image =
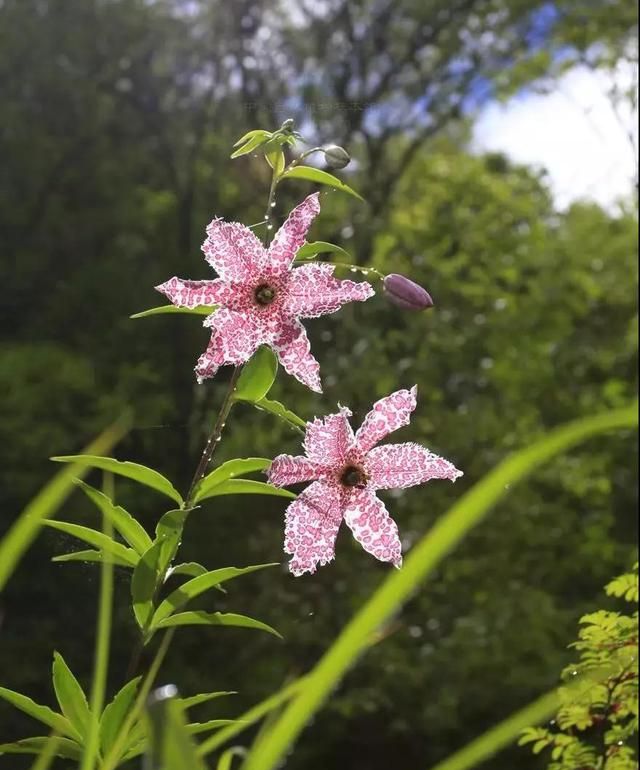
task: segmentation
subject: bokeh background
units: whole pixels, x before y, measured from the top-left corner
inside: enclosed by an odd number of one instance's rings
[[[408,275],[430,289],[437,306],[426,314],[405,314],[378,298],[308,324],[314,350],[322,364],[325,393],[319,398],[283,374],[274,395],[307,418],[349,403],[359,420],[373,400],[400,386],[419,385],[420,407],[405,434],[452,459],[466,474],[456,485],[438,483],[386,496],[408,547],[472,484],[509,453],[563,421],[627,402],[636,391],[636,202],[637,8],[627,0],[0,0],[0,535],[54,469],[47,457],[76,452],[128,404],[135,408],[135,425],[117,455],[156,467],[184,488],[190,479],[206,429],[222,397],[228,372],[198,388],[191,369],[208,336],[193,316],[129,320],[129,314],[162,303],[152,287],[170,276],[209,277],[198,247],[213,214],[250,223],[260,220],[269,181],[260,158],[229,159],[231,143],[252,127],[274,129],[291,116],[311,144],[335,142],[348,148],[355,160],[342,177],[365,195],[367,205],[328,190],[311,237],[341,243],[360,264]],[[580,614],[603,604],[602,585],[635,560],[636,452],[634,436],[619,434],[594,441],[547,466],[513,492],[411,600],[339,688],[285,763],[292,770],[426,768],[556,683]],[[216,689],[238,690],[239,695],[206,714],[234,715],[310,667],[388,571],[341,533],[336,561],[311,578],[291,579],[284,567],[244,578],[203,606],[247,613],[278,627],[285,641],[242,630],[183,629],[172,648],[162,679],[180,682],[183,694]],[[89,683],[98,574],[92,565],[50,563],[51,556],[75,549],[75,543],[54,531],[42,533],[1,598],[0,683],[51,704],[51,649],[59,649],[84,683]],[[188,524],[183,555],[212,567],[280,561],[284,500],[249,496],[208,500]],[[238,407],[218,458],[296,452],[299,438],[268,415]],[[117,575],[118,606],[110,691],[121,683],[135,633],[125,572]],[[162,510],[160,498],[119,482],[118,499],[152,528]],[[35,724],[0,702],[0,739],[35,735]],[[527,750],[513,749],[488,763],[496,770],[541,767]],[[302,181],[282,185],[275,210],[280,218],[312,188]],[[94,523],[94,511],[76,494],[60,514],[64,519]],[[0,758],[0,768],[22,767],[15,759]]]

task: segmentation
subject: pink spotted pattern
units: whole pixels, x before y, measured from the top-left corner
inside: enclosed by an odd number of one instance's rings
[[[334,266],[324,263],[292,267],[295,254],[304,243],[309,227],[320,209],[318,193],[308,197],[292,211],[268,248],[245,226],[215,218],[207,227],[207,237],[202,247],[206,260],[219,276],[216,280],[191,281],[174,277],[156,287],[175,305],[182,307],[211,306],[213,312],[203,323],[212,331],[210,343],[196,364],[196,374],[199,382],[214,376],[221,365],[246,363],[260,345],[270,345],[285,370],[315,392],[321,392],[319,365],[311,353],[306,331],[298,319],[315,317],[335,312],[346,302],[367,300],[374,292],[370,284],[333,278]]]
[[[269,481],[278,487],[308,481],[313,481],[286,510],[284,551],[291,555],[290,570],[295,575],[315,572],[318,565],[323,565],[334,559],[337,534],[343,519],[364,549],[378,559],[400,567],[403,562],[398,527],[375,492],[380,489],[403,488],[424,483],[432,479],[447,479],[454,481],[463,474],[453,464],[415,443],[376,445],[389,433],[409,423],[411,414],[416,406],[416,386],[410,390],[400,390],[376,402],[355,436],[348,419],[352,413],[343,406],[338,413],[308,423],[303,444],[306,456],[280,455],[274,459],[268,471]]]

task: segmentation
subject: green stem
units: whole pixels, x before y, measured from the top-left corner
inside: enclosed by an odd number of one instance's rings
[[[104,552],[101,564],[101,574],[99,606],[96,635],[93,680],[90,701],[90,707],[91,719],[82,759],[81,770],[93,770],[99,753],[99,734],[100,718],[104,704],[108,669],[112,619],[113,591],[113,564]],[[113,476],[108,473],[104,474],[103,490],[112,500],[115,498]],[[110,539],[113,535],[113,524],[107,517],[103,516],[102,532]]]

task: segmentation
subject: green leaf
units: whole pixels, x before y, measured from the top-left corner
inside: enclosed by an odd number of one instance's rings
[[[174,509],[164,514],[160,519],[156,527],[156,540],[163,542],[160,551],[158,565],[159,574],[163,576],[166,572],[177,551],[182,536],[183,530],[189,511],[181,509]]]
[[[112,553],[105,553],[104,551],[86,550],[63,554],[52,558],[51,562],[71,562],[75,561],[84,562],[102,563],[105,559],[109,562],[115,565],[130,568],[137,562],[137,558],[136,552],[131,549],[126,549],[128,555],[126,559],[118,556]]]
[[[107,755],[114,745],[117,737],[128,713],[135,700],[138,687],[141,677],[137,677],[125,685],[115,696],[111,702],[104,709],[100,722],[100,744],[104,755]]]
[[[272,133],[265,130],[260,129],[256,129],[250,131],[246,133],[232,145],[235,148],[245,143],[250,139],[257,135],[267,136],[266,137],[271,139]]]
[[[53,684],[56,696],[62,712],[82,737],[86,736],[91,717],[86,697],[82,688],[62,657],[58,652],[54,652],[54,657],[52,675]]]
[[[225,751],[220,758],[216,770],[231,770],[233,759],[237,757],[241,758],[246,756],[246,748],[235,746]]]
[[[174,575],[186,575],[192,577],[197,577],[208,572],[207,568],[196,562],[187,562],[176,565],[168,570],[165,580]]]
[[[340,246],[328,242],[320,241],[316,241],[314,242],[306,243],[297,251],[295,259],[298,260],[308,260],[320,253],[336,253],[343,257],[344,257],[351,261],[351,255]]]
[[[153,489],[169,497],[181,505],[183,501],[181,496],[168,479],[158,472],[142,465],[127,461],[121,461],[111,458],[93,455],[77,455],[75,456],[62,456],[52,457],[51,460],[58,462],[71,462],[86,466],[97,468],[128,478]]]
[[[256,130],[250,138],[243,144],[236,149],[230,156],[233,159],[249,153],[253,150],[264,144],[269,140],[271,136],[270,132],[260,130]]]
[[[213,613],[209,613],[202,611],[190,611],[170,616],[161,621],[157,624],[156,628],[165,628],[188,625],[227,626],[250,628],[265,631],[278,637],[282,638],[280,634],[274,629],[268,625],[252,618],[238,614],[217,612]]]
[[[233,400],[258,401],[266,396],[275,381],[278,365],[276,356],[268,346],[261,346],[243,368],[237,384]]]
[[[151,766],[169,770],[205,770],[204,764],[197,755],[195,746],[191,740],[189,732],[179,699],[175,697],[170,698],[162,696],[148,707],[148,729]]]
[[[281,175],[285,167],[286,163],[284,154],[282,150],[278,148],[269,152],[265,152],[265,157],[269,165],[274,171],[275,176],[277,177]]]
[[[133,611],[139,626],[142,630],[146,630],[154,610],[153,603],[158,582],[161,574],[159,566],[166,540],[162,538],[155,541],[151,547],[141,557],[132,574],[131,591]]]
[[[217,698],[238,694],[234,691],[218,691],[220,692],[204,693],[179,699],[184,709],[188,709]]]
[[[152,540],[139,522],[121,506],[116,506],[108,496],[82,481],[78,479],[77,484],[96,505],[106,518],[110,520],[114,527],[133,549],[141,555],[151,546]]]
[[[136,319],[163,314],[189,314],[203,316],[207,316],[216,311],[217,306],[213,305],[209,306],[199,305],[193,308],[180,307],[170,304],[148,309],[131,315],[129,319]]]
[[[83,526],[61,521],[46,521],[45,526],[64,532],[88,543],[96,548],[103,550],[115,556],[121,560],[127,562],[129,566],[134,567],[138,560],[137,554],[130,549],[108,537],[101,532]]]
[[[258,401],[254,402],[254,406],[270,413],[278,417],[288,423],[296,427],[304,429],[307,425],[306,421],[301,418],[290,410],[286,408],[283,404],[275,400],[271,400],[266,398],[263,398]]]
[[[201,501],[215,496],[241,494],[259,494],[284,497],[290,499],[296,499],[297,495],[287,490],[275,487],[267,483],[258,481],[242,479],[230,479],[215,486],[206,494],[200,495],[198,499]]]
[[[62,715],[45,706],[35,703],[31,698],[3,687],[0,687],[0,697],[18,709],[51,728],[54,732],[80,740],[80,735],[68,719]]]
[[[296,166],[286,171],[282,174],[281,179],[291,178],[300,179],[311,181],[321,184],[330,186],[342,192],[344,192],[364,202],[364,199],[357,192],[333,175],[325,171],[312,167],[301,165],[303,166]]]
[[[200,723],[191,723],[186,725],[186,729],[190,735],[198,734],[234,724],[236,720],[232,719],[213,719],[215,720],[210,720]]]
[[[214,487],[229,479],[256,471],[263,470],[271,464],[271,460],[264,458],[243,458],[228,461],[216,468],[198,483],[194,496],[194,502],[206,498]]]
[[[276,562],[270,564],[256,565],[243,568],[229,567],[210,571],[185,583],[169,595],[158,607],[149,626],[153,629],[158,623],[185,605],[192,599],[212,588],[230,580],[272,566],[279,566]]]
[[[5,754],[38,754],[47,748],[48,744],[52,740],[50,736],[43,736],[24,739],[10,743],[0,744],[0,755]],[[77,743],[71,740],[57,737],[56,741],[55,756],[77,760],[82,759],[82,749]]]

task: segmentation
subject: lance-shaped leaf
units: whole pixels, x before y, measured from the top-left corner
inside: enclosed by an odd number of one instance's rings
[[[102,753],[106,756],[115,744],[117,737],[134,702],[141,677],[137,677],[125,685],[114,697],[112,701],[105,707],[100,722],[100,742]]]
[[[140,523],[123,508],[114,504],[108,496],[82,481],[77,479],[77,484],[100,510],[106,518],[110,520],[114,527],[133,549],[141,555],[151,546],[152,540]]]
[[[178,564],[168,570],[165,578],[165,582],[170,577],[174,575],[186,575],[190,577],[197,577],[208,572],[207,568],[196,562],[187,562],[185,563]]]
[[[54,656],[52,672],[52,680],[56,696],[62,712],[81,736],[86,737],[91,718],[88,704],[84,691],[62,657],[58,652],[54,652]]]
[[[190,611],[170,616],[159,622],[156,628],[165,628],[190,625],[219,626],[227,626],[248,628],[265,631],[278,637],[282,638],[280,634],[270,626],[262,622],[246,616],[232,613],[209,613],[202,611]]]
[[[162,545],[159,555],[158,569],[161,576],[165,574],[177,551],[189,510],[175,509],[164,514],[160,519],[156,527],[156,541],[161,541]]]
[[[133,567],[137,564],[138,558],[134,551],[115,541],[101,532],[83,526],[61,521],[49,521],[44,522],[45,526],[64,532],[88,543],[96,548],[100,549],[116,557],[120,560],[126,562],[129,566]]]
[[[138,557],[135,551],[126,548],[127,554],[126,560],[112,553],[105,553],[104,551],[86,550],[63,554],[52,558],[51,562],[71,562],[75,561],[82,562],[102,563],[104,561],[119,566],[130,568],[137,562]]]
[[[188,709],[206,702],[223,697],[238,694],[234,691],[218,691],[220,692],[204,693],[186,697],[179,699],[184,709]]]
[[[256,494],[278,496],[290,499],[296,499],[297,495],[289,490],[278,488],[264,482],[242,479],[230,479],[215,486],[206,494],[202,494],[198,497],[200,501],[213,497],[223,495],[246,494]]]
[[[293,426],[302,429],[306,428],[306,421],[301,418],[290,410],[286,408],[283,404],[275,400],[263,398],[255,403],[254,401],[254,406],[259,409],[266,411],[274,415]]]
[[[7,754],[39,754],[47,749],[52,738],[49,736],[43,736],[24,739],[10,743],[0,744],[0,755]],[[59,737],[55,739],[55,750],[54,755],[63,758],[78,760],[82,759],[82,748],[75,742],[71,740]]]
[[[212,588],[230,580],[271,566],[278,566],[277,562],[269,564],[257,565],[242,568],[230,567],[214,570],[188,581],[170,594],[159,606],[154,614],[150,626],[155,627],[159,622],[187,604],[192,599]]]
[[[234,400],[241,400],[255,402],[265,397],[271,388],[276,377],[278,366],[277,358],[269,347],[261,346],[243,368],[237,383],[234,395]]]
[[[60,456],[52,457],[51,460],[58,462],[71,462],[100,469],[128,478],[153,489],[169,497],[181,505],[183,501],[181,496],[169,480],[157,471],[139,464],[127,461],[121,461],[111,458],[93,455],[78,455],[74,456]]]
[[[197,755],[195,746],[191,740],[185,717],[175,687],[168,686],[155,691],[148,701],[147,714],[147,720],[151,766],[171,770],[205,770],[204,762]]]
[[[154,598],[161,573],[159,567],[165,543],[164,539],[157,539],[140,559],[133,572],[131,583],[131,591],[133,612],[141,629],[145,630],[153,614],[153,606]]]
[[[54,711],[48,707],[35,703],[31,698],[3,687],[0,687],[0,697],[18,709],[51,728],[55,732],[80,741],[80,735],[68,719],[64,716]]]
[[[198,734],[234,724],[236,720],[232,719],[213,719],[215,720],[210,720],[200,723],[191,723],[186,725],[186,728],[190,735]]]
[[[230,157],[233,159],[249,153],[253,150],[264,144],[272,137],[271,133],[265,130],[255,130],[244,134],[246,135],[233,146],[238,148],[234,150]]]
[[[156,315],[173,314],[190,314],[194,315],[207,316],[215,312],[217,306],[199,305],[193,308],[178,306],[170,304],[154,307],[131,315],[129,319],[138,319]]]
[[[296,254],[296,260],[306,260],[311,259],[320,253],[336,253],[350,260],[351,258],[348,252],[339,246],[329,242],[319,241],[306,243],[300,248]]]
[[[242,476],[255,471],[263,470],[271,464],[271,460],[264,458],[243,458],[228,461],[216,468],[199,482],[195,492],[194,499],[196,502],[207,497],[212,489],[227,480],[238,476]]]
[[[338,190],[351,195],[362,201],[365,201],[357,192],[330,173],[309,166],[299,165],[287,170],[281,175],[281,179],[291,178],[300,179],[311,181],[321,184],[330,186]]]

